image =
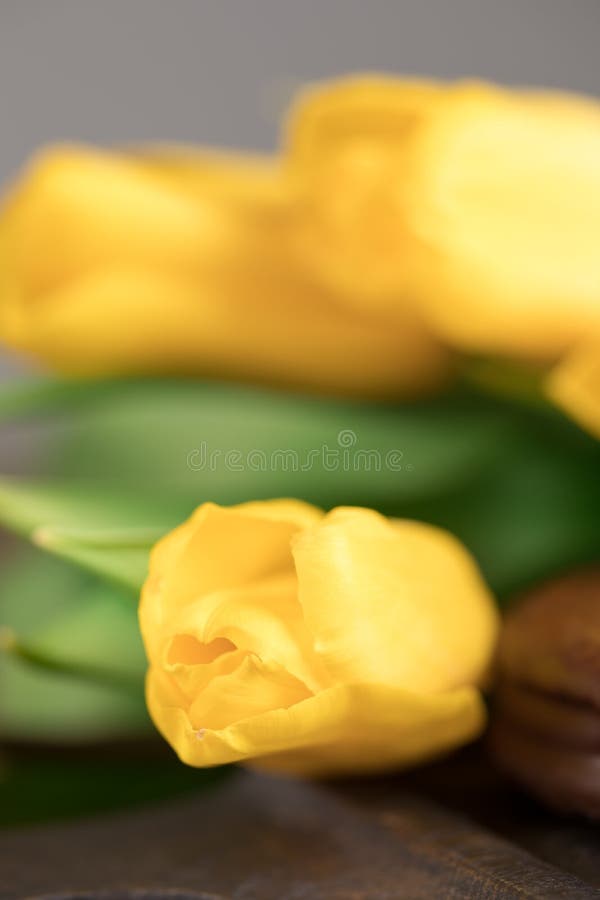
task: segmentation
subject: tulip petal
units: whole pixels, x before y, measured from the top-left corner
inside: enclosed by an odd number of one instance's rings
[[[166,660],[162,662],[162,669],[181,693],[183,705],[187,708],[198,694],[206,689],[212,680],[221,680],[223,676],[231,674],[239,667],[247,654],[244,650],[239,650],[225,638],[220,638],[208,644],[204,644],[191,635],[179,633],[175,635],[167,645],[163,654]],[[213,650],[218,647],[222,651],[210,661],[201,661],[197,658],[202,655],[202,651]],[[183,649],[188,648],[187,658]],[[192,655],[197,659],[192,662]]]
[[[226,266],[206,270],[197,276],[153,268],[149,258],[144,266],[118,262],[118,258],[82,273],[32,301],[14,293],[0,304],[0,337],[14,347],[38,357],[67,375],[206,374],[341,395],[388,397],[417,394],[438,385],[447,374],[447,361],[423,328],[396,328],[364,311],[350,312],[288,265],[275,246],[268,260],[257,255],[252,265],[234,253]]]
[[[151,714],[158,728],[174,747],[183,762],[200,767],[247,760],[264,769],[299,775],[323,776],[377,771],[405,766],[434,757],[476,737],[485,725],[485,710],[478,691],[467,687],[441,694],[421,695],[395,687],[369,684],[338,685],[286,708],[279,708],[243,719],[220,730],[205,729],[197,731],[163,673],[151,668],[147,682],[147,700]]]
[[[378,682],[427,693],[481,682],[495,640],[497,617],[494,603],[468,551],[449,534],[431,526],[411,521],[390,521],[370,510],[340,508],[325,516],[322,521],[296,537],[294,551],[299,584],[299,598],[308,626],[315,637],[315,648],[331,675],[341,682]]]
[[[0,338],[69,375],[170,374],[208,374],[336,394],[378,397],[416,395],[439,385],[448,375],[448,357],[415,314],[407,312],[399,329],[364,309],[349,311],[336,292],[316,283],[295,253],[296,208],[291,183],[274,161],[251,162],[244,157],[198,153],[180,161],[172,151],[133,155],[102,153],[80,148],[58,148],[39,158],[12,191],[1,218],[2,296],[0,306]]]
[[[291,501],[273,502],[268,512],[262,516],[258,503],[224,508],[211,503],[203,504],[191,517],[187,540],[164,573],[164,590],[172,598],[178,598],[180,607],[194,599],[212,591],[247,585],[255,580],[281,573],[292,573],[291,538],[308,520],[315,520],[310,514],[314,510],[316,519],[319,513],[307,504]],[[175,540],[179,550],[179,530]],[[151,560],[151,573],[155,563]]]
[[[164,651],[163,631],[169,618],[173,620],[187,605],[209,594],[238,588],[242,589],[273,575],[293,575],[293,561],[289,543],[295,532],[318,519],[321,514],[316,508],[298,501],[283,500],[260,504],[250,503],[224,509],[210,503],[200,506],[190,519],[159,541],[151,555],[149,576],[142,594],[140,617],[143,635],[151,658],[157,659]],[[198,627],[200,631],[207,625],[202,619]],[[211,634],[209,641],[221,635]]]
[[[413,136],[408,177],[410,194],[405,207],[407,228],[414,234],[421,251],[416,257],[415,290],[425,305],[432,326],[454,345],[484,353],[495,352],[551,360],[600,324],[600,255],[597,248],[600,229],[600,104],[591,100],[544,92],[510,92],[483,85],[464,85],[449,91],[447,99]]]
[[[189,145],[159,143],[141,146],[134,155],[136,163],[168,180],[172,187],[190,196],[214,196],[242,214],[255,212],[258,203],[265,212],[278,210],[289,198],[290,188],[280,161],[273,157],[264,155],[202,149]]]
[[[291,675],[282,667],[265,663],[252,653],[243,658],[238,667],[231,672],[215,678],[209,682],[204,690],[196,696],[189,709],[188,715],[193,728],[197,731],[207,729],[218,731],[241,720],[257,716],[275,709],[286,709],[311,696],[310,690],[300,681]]]
[[[77,146],[57,146],[34,157],[23,179],[11,191],[5,209],[4,235],[8,263],[23,295],[34,297],[52,290],[70,279],[102,264],[138,264],[151,260],[153,265],[195,272],[232,237],[231,223],[210,197],[191,197],[125,154],[104,152]]]
[[[443,95],[443,88],[434,82],[422,80],[402,80],[377,76],[360,76],[321,84],[302,92],[292,109],[287,130],[289,164],[297,181],[301,204],[297,242],[300,254],[326,284],[342,291],[347,301],[357,298],[372,305],[397,306],[414,327],[408,303],[402,300],[410,283],[412,237],[403,224],[403,199],[405,192],[405,157],[412,133],[435,108]]]
[[[200,659],[200,648],[213,648],[224,639],[229,645],[225,650],[235,649],[253,655],[263,663],[278,664],[313,690],[319,690],[330,682],[312,647],[312,637],[307,628],[297,596],[297,581],[293,573],[276,577],[266,578],[244,587],[210,593],[192,601],[164,630],[162,664],[170,668],[173,661],[177,660],[178,683],[183,684],[179,675],[183,676],[187,683],[187,692],[196,692],[210,680],[213,660]],[[188,653],[188,660],[180,661],[182,656],[173,653],[174,647],[186,648],[186,640],[193,651],[195,641],[196,654]]]

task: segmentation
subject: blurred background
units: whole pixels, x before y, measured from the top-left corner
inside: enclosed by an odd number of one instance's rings
[[[106,144],[164,139],[268,150],[275,148],[281,115],[295,89],[304,82],[354,71],[372,70],[450,78],[475,76],[512,84],[534,84],[600,94],[600,76],[596,52],[600,30],[600,4],[593,0],[349,0],[159,0],[4,0],[0,6],[0,112],[3,124],[0,146],[0,182],[7,182],[36,147],[55,140],[75,140]],[[2,349],[0,353],[0,378],[14,377],[24,366]]]

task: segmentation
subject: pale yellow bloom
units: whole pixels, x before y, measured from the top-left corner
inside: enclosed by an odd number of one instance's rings
[[[600,103],[550,92],[507,91],[480,84],[466,85],[450,90],[445,101],[414,137],[409,172],[411,198],[407,205],[407,226],[423,249],[414,286],[426,306],[432,322],[448,340],[471,351],[496,352],[541,359],[553,359],[600,323]]]
[[[314,86],[301,92],[290,113],[286,131],[287,164],[294,178],[298,199],[300,225],[296,234],[297,252],[323,282],[342,292],[348,299],[393,300],[392,307],[404,311],[411,306],[407,297],[414,251],[412,235],[407,231],[405,210],[407,150],[413,133],[434,110],[443,97],[443,89],[433,82],[422,80],[402,80],[380,76],[357,76]]]
[[[406,80],[363,78],[325,85],[304,96],[292,116],[288,134],[290,162],[307,222],[300,250],[327,283],[342,286],[348,299],[365,310],[384,308],[402,313],[409,297],[416,300],[433,329],[452,346],[478,353],[498,353],[547,361],[554,360],[600,322],[600,103],[554,92],[506,90],[479,83],[436,84]]]
[[[597,340],[578,347],[568,354],[553,370],[548,377],[546,385],[548,394],[552,400],[584,428],[600,439],[600,335]]]
[[[316,285],[297,263],[290,247],[295,215],[289,184],[275,161],[158,147],[130,154],[101,152],[77,147],[58,147],[37,157],[11,191],[0,219],[0,339],[65,373],[77,375],[166,374],[207,374],[357,396],[413,395],[438,383],[446,369],[446,356],[415,314],[408,311],[401,327],[390,329],[389,322],[367,311],[349,312],[332,291]]]
[[[417,522],[389,520],[367,509],[339,508],[327,514],[297,501],[269,501],[224,508],[207,503],[155,547],[140,607],[141,626],[149,661],[147,696],[150,712],[159,730],[186,763],[199,767],[244,760],[265,768],[307,775],[371,771],[408,765],[448,750],[478,735],[486,718],[478,688],[487,671],[497,632],[497,612],[471,556],[450,534]]]

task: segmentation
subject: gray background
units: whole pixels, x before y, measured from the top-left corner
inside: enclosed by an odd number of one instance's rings
[[[600,94],[600,0],[357,0],[0,0],[0,181],[6,181],[35,147],[50,140],[73,139],[103,143],[160,139],[182,140],[263,149],[275,147],[280,115],[296,86],[304,81],[360,70],[378,70],[443,77],[480,76],[504,82],[554,86]],[[23,368],[8,354],[0,352],[0,376],[14,375]]]

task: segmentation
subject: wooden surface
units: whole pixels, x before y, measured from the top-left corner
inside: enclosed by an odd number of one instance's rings
[[[552,816],[511,788],[489,766],[479,748],[410,775],[338,784],[307,784],[270,778],[239,770],[209,791],[154,807],[81,821],[0,832],[0,898],[25,898],[45,896],[120,898],[227,898],[231,900],[391,900],[433,900],[451,898],[600,898],[599,830],[591,825]]]

